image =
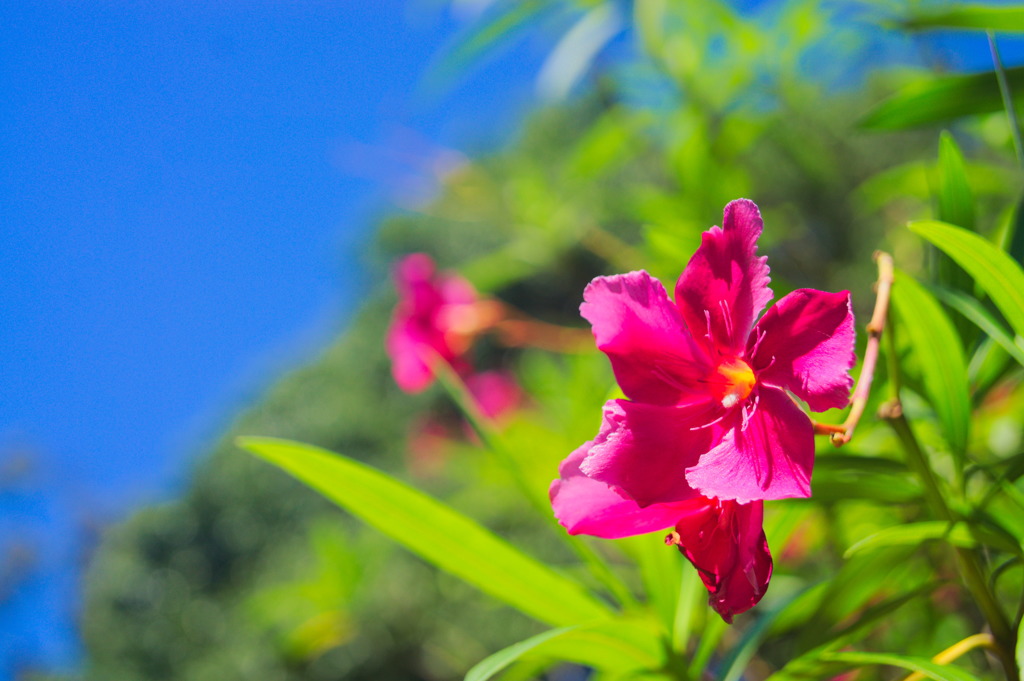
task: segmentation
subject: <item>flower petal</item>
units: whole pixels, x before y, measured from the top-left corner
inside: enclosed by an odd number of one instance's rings
[[[560,478],[552,482],[549,493],[555,516],[570,534],[583,534],[612,539],[659,531],[673,526],[687,507],[688,502],[677,504],[655,504],[642,508],[635,502],[615,492],[607,485],[584,475],[579,468],[592,443],[588,442],[576,450],[563,461],[559,470]]]
[[[468,366],[458,358],[466,351],[467,339],[452,332],[452,312],[469,306],[476,300],[476,294],[471,284],[457,275],[449,273],[437,273],[433,260],[424,253],[414,253],[403,258],[395,265],[394,276],[399,296],[385,342],[385,348],[392,361],[392,372],[398,386],[406,392],[419,392],[429,386],[434,377],[429,364],[435,356],[452,365],[457,372],[467,371]]]
[[[753,201],[739,199],[729,203],[724,210],[723,227],[714,227],[703,234],[700,246],[683,271],[676,285],[675,298],[687,326],[694,334],[706,337],[710,348],[717,348],[721,353],[735,357],[741,356],[757,315],[771,299],[772,293],[768,286],[770,280],[766,257],[756,257],[757,240],[764,226],[759,211]]]
[[[675,407],[656,406],[613,399],[605,404],[602,426],[580,468],[584,474],[610,486],[643,507],[653,504],[679,502],[697,495],[687,482],[686,469],[696,464],[700,455],[710,449],[712,442],[709,428],[703,427],[718,415],[720,407],[713,402]]]
[[[679,312],[669,299],[663,285],[643,270],[620,275],[596,278],[586,288],[580,312],[592,325],[598,348],[608,355],[618,382],[624,393],[631,398],[645,403],[671,405],[702,395],[699,380],[707,374],[707,361],[685,327]]]
[[[761,386],[753,393],[744,406],[733,411],[715,447],[701,456],[697,465],[686,470],[686,478],[691,486],[705,496],[746,502],[761,499],[775,499],[810,496],[810,482],[814,459],[813,427],[808,417],[787,394],[776,388]]]
[[[730,624],[733,616],[746,611],[758,603],[766,591],[773,571],[772,559],[762,527],[763,513],[763,502],[757,501],[747,504],[709,499],[706,504],[678,522],[674,539],[680,550],[697,569],[709,593],[709,604]]]
[[[849,292],[830,293],[811,289],[799,289],[782,298],[760,319],[751,335],[749,348],[752,366],[760,382],[785,388],[807,403],[813,411],[844,407],[848,404],[853,382],[849,372],[855,361],[854,347],[855,339],[854,321]]]
[[[433,380],[433,372],[424,359],[423,347],[431,347],[431,342],[411,320],[396,318],[389,329],[385,341],[386,352],[391,359],[393,376],[398,386],[405,392],[414,393],[420,392],[429,386]]]

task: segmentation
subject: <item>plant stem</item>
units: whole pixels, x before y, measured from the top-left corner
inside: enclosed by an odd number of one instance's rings
[[[894,268],[892,256],[884,252],[876,251],[874,255],[878,269],[878,277],[876,285],[876,300],[872,316],[866,327],[868,338],[859,380],[850,402],[851,409],[843,424],[835,425],[814,423],[816,434],[830,434],[831,442],[838,447],[850,441],[854,431],[866,408],[869,398],[878,357],[881,338],[886,325],[891,289],[894,278]]]
[[[890,321],[888,362],[893,393],[893,398],[879,409],[879,417],[888,423],[898,438],[906,455],[907,464],[916,474],[922,482],[926,500],[935,515],[946,522],[953,523],[959,520],[947,503],[937,478],[925,453],[903,413],[900,397],[900,374]],[[992,632],[996,646],[996,651],[1009,681],[1020,681],[1020,674],[1015,661],[1016,637],[1013,626],[1000,607],[993,590],[989,586],[975,552],[962,547],[953,547],[956,556],[958,568],[965,585],[974,598]]]
[[[1018,119],[1016,113],[1005,71],[995,39],[993,31],[989,30],[987,34],[988,41],[1003,102],[1009,121],[1013,138],[1016,156],[1019,164],[1024,168],[1024,144]]]
[[[996,650],[1009,681],[1019,681],[1019,675],[1014,658],[1015,638],[1012,627],[989,588],[976,554],[969,549],[954,547],[958,568],[965,583],[990,627],[996,644]],[[958,519],[946,502],[937,479],[924,452],[904,415],[899,401],[893,401],[883,406],[880,415],[890,426],[900,441],[906,454],[907,463],[922,481],[926,499],[933,512],[944,521],[953,523]]]

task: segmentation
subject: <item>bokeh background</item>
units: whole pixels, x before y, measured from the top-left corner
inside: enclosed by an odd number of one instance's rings
[[[417,421],[425,410],[450,427],[450,410],[435,393],[410,399],[391,384],[381,342],[392,298],[387,267],[398,254],[426,249],[445,266],[461,265],[476,285],[548,321],[573,325],[582,285],[593,275],[643,265],[670,281],[727,199],[751,195],[779,226],[769,247],[781,283],[868,289],[871,254],[889,223],[914,215],[930,202],[910,162],[934,156],[934,132],[877,133],[856,126],[878,101],[923,73],[968,72],[992,68],[984,35],[899,32],[878,19],[902,3],[735,2],[691,11],[684,24],[639,28],[643,13],[631,2],[524,2],[516,9],[488,0],[279,3],[228,1],[205,6],[182,2],[6,3],[0,9],[0,150],[0,615],[0,680],[35,677],[143,679],[458,678],[468,664],[533,629],[351,522],[231,445],[236,433],[285,435],[343,450],[456,498],[511,536],[542,544],[527,521],[516,521],[513,501],[465,484],[474,476],[496,476],[480,461],[449,460],[464,444],[437,444]],[[1010,147],[1009,128],[994,114],[956,129],[981,162],[979,197],[1013,193],[1013,175],[993,158]],[[556,399],[561,369],[496,348],[482,349],[485,364],[518,368],[535,396]],[[573,368],[574,389],[600,403],[608,375],[597,365]],[[1009,67],[1024,62],[1024,44],[1011,36],[999,40]],[[594,430],[590,404],[579,404],[580,433]]]

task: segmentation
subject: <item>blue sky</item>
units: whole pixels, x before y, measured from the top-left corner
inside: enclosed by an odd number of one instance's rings
[[[438,98],[417,95],[426,67],[459,26],[428,2],[224,2],[64,2],[6,3],[0,11],[0,155],[0,489],[0,680],[24,663],[70,664],[76,657],[73,628],[78,563],[86,530],[108,523],[136,505],[167,497],[187,478],[188,464],[241,404],[331,336],[370,285],[357,257],[376,217],[392,198],[413,191],[418,172],[446,146],[469,152],[493,147],[508,136],[529,102],[541,51],[526,49],[485,69]],[[26,547],[33,557],[31,576],[9,594],[3,578],[12,547]]]

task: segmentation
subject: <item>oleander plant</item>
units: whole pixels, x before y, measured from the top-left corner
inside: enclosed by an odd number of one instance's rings
[[[551,0],[489,3],[426,76],[441,84],[497,49],[524,49],[516,35],[555,36],[537,81],[548,100],[506,149],[447,168],[432,199],[384,219],[369,257],[382,282],[343,334],[321,357],[286,377],[227,431],[180,501],[145,510],[107,534],[92,564],[81,620],[88,651],[85,679],[505,679],[685,681],[907,679],[1019,681],[1024,658],[1024,161],[1017,105],[1024,102],[1024,67],[1003,62],[1001,50],[1024,31],[1024,6],[949,3],[768,1],[742,9],[722,0]],[[985,70],[962,73],[931,41],[936,31],[979,43],[991,57]]]

